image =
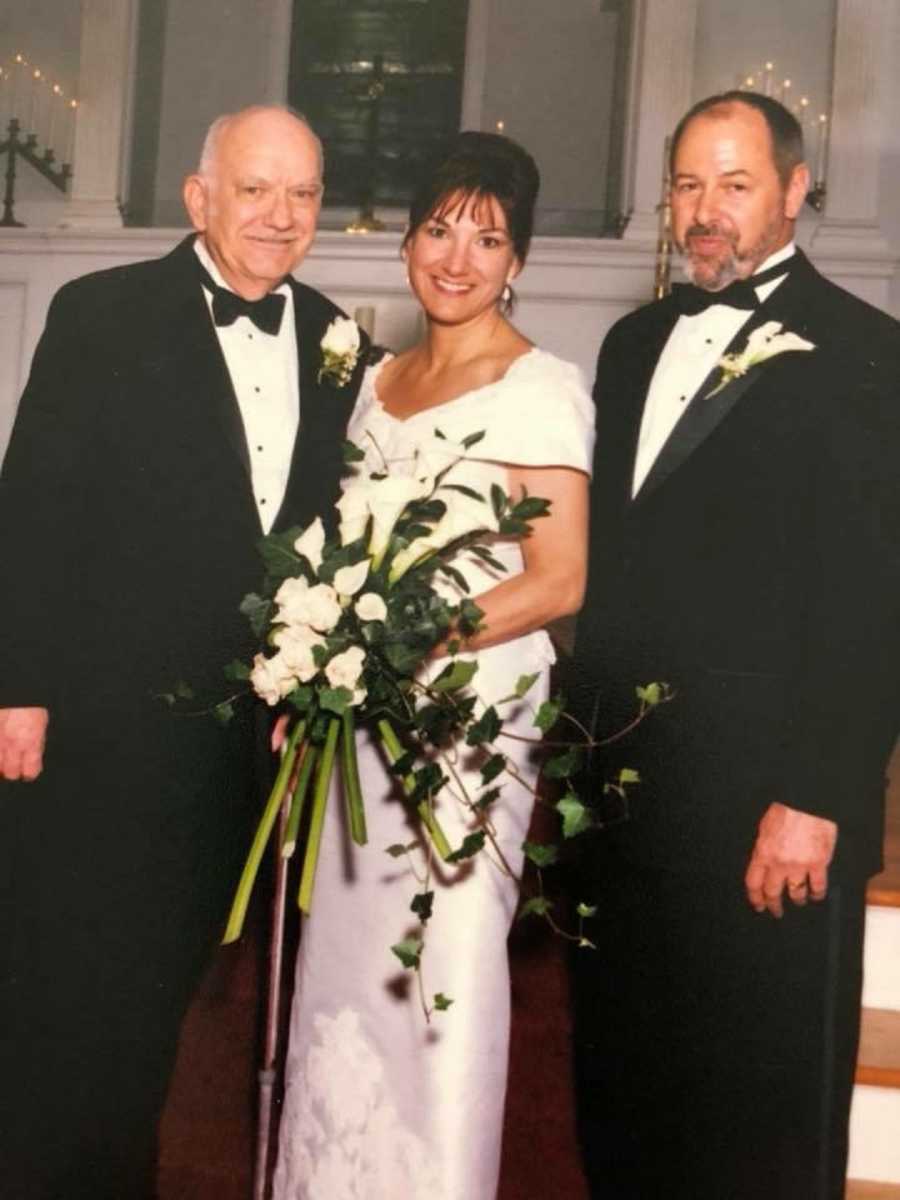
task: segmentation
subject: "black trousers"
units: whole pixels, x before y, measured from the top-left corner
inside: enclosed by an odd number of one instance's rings
[[[843,1198],[847,1150],[847,1126],[858,1040],[864,922],[864,883],[832,885],[826,902],[799,909],[788,904],[782,920],[752,911],[744,896],[741,880],[638,868],[608,852],[592,872],[597,915],[591,935],[598,949],[578,952],[575,961],[575,1062],[579,1134],[592,1195],[601,1200],[829,1200]]]
[[[220,731],[211,720],[187,719],[181,722],[145,721],[104,746],[52,742],[43,776],[32,784],[0,784],[0,1039],[0,1192],[11,1200],[146,1200],[155,1194],[157,1126],[176,1052],[180,1023],[201,973],[217,943],[253,824],[252,739],[246,722]]]

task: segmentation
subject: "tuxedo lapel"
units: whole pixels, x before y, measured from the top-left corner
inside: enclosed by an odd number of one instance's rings
[[[684,414],[675,426],[655,461],[635,499],[638,503],[653,494],[665,480],[681,467],[729,414],[743,395],[764,378],[768,363],[762,362],[719,389],[722,373],[718,363],[709,373],[697,390]],[[725,354],[737,353],[745,347],[751,334],[768,321],[780,320],[795,332],[801,331],[790,323],[798,292],[811,268],[800,251],[796,251],[798,259],[790,274],[760,306],[738,331],[725,350]]]
[[[718,363],[708,374],[694,395],[687,409],[672,431],[657,457],[635,499],[640,500],[651,494],[676,470],[683,464],[729,414],[745,391],[756,382],[761,366],[753,367],[745,374],[733,379],[720,389],[721,369]],[[772,318],[764,303],[738,331],[725,350],[726,354],[734,353],[743,348],[754,330]]]
[[[174,335],[172,347],[171,370],[174,384],[192,406],[209,406],[211,429],[221,431],[230,450],[245,476],[250,490],[251,469],[249,451],[239,407],[227,366],[194,265],[193,236],[182,242],[171,255],[177,285],[169,302],[174,301],[171,325]]]

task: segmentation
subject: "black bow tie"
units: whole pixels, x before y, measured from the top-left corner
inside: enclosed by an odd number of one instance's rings
[[[790,258],[770,268],[747,279],[736,280],[720,291],[709,291],[692,284],[674,284],[672,290],[673,297],[680,314],[688,316],[698,315],[714,305],[724,305],[737,309],[752,311],[761,306],[756,293],[757,288],[789,273],[796,259],[795,255]]]
[[[219,286],[212,278],[198,258],[197,265],[203,286],[212,293],[212,312],[215,324],[219,326],[227,326],[232,324],[241,316],[247,316],[259,330],[275,336],[279,331],[286,301],[284,295],[270,293],[258,300],[247,300],[230,290]]]

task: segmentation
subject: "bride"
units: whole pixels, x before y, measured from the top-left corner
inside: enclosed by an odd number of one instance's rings
[[[360,850],[345,835],[341,805],[329,804],[310,921],[304,927],[297,969],[274,1197],[282,1200],[494,1200],[498,1181],[507,1067],[510,1004],[506,938],[514,913],[533,796],[526,787],[509,778],[490,813],[499,849],[512,873],[502,870],[489,849],[458,866],[432,865],[434,906],[421,966],[429,993],[441,991],[453,1004],[426,1021],[412,972],[401,970],[388,949],[417,924],[408,906],[416,887],[412,862],[382,853],[386,846],[417,838],[377,746],[361,734],[359,752],[370,844]],[[483,628],[464,648],[479,660],[473,687],[485,705],[508,695],[521,674],[538,673],[539,682],[518,706],[503,706],[504,728],[534,738],[533,709],[546,697],[553,652],[543,625],[580,607],[585,577],[588,475],[593,439],[593,410],[576,368],[533,345],[510,324],[511,286],[527,256],[540,177],[531,156],[500,135],[464,132],[416,193],[403,248],[410,285],[426,316],[426,336],[410,350],[368,369],[347,434],[360,448],[371,448],[370,471],[385,459],[398,470],[437,429],[454,443],[483,430],[484,436],[465,461],[466,483],[487,495],[494,481],[515,496],[522,491],[551,500],[551,515],[535,521],[528,538],[503,540],[492,549],[508,568],[504,576],[463,550],[455,561],[484,613]],[[438,817],[454,846],[471,830],[471,814],[447,786],[437,797]],[[536,778],[526,742],[503,745],[527,782]]]

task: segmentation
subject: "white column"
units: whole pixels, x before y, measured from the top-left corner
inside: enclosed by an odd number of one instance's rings
[[[268,0],[263,7],[263,15],[268,22],[269,32],[265,51],[266,59],[265,63],[263,100],[267,104],[284,105],[287,101],[293,16],[293,0]]]
[[[632,209],[624,240],[651,241],[657,236],[665,140],[691,103],[698,0],[639,0],[635,7],[636,28],[634,33],[630,117],[629,155],[625,165],[625,176],[630,182],[625,200],[625,210]]]
[[[879,224],[880,149],[885,128],[887,93],[881,67],[882,41],[884,36],[888,0],[837,0],[830,145],[826,182],[827,190],[824,216],[812,244],[814,254],[884,259],[889,249]]]
[[[137,0],[82,0],[82,27],[78,92],[79,102],[75,135],[71,197],[60,223],[63,227],[101,229],[121,227],[123,223],[119,210],[122,185],[123,149],[130,102],[129,94],[132,78],[133,37]]]

